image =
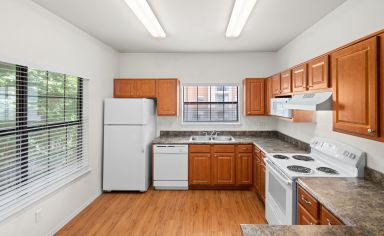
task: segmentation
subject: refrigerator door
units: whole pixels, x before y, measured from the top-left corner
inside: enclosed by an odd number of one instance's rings
[[[146,124],[150,121],[149,118],[155,114],[154,101],[149,99],[106,99],[104,106],[104,124],[109,125],[122,125],[126,124],[131,125],[137,125]]]
[[[106,125],[104,128],[104,157],[103,190],[107,191],[118,190],[146,191],[148,187],[147,181],[148,170],[147,157],[142,135],[143,131],[143,126],[139,125]]]

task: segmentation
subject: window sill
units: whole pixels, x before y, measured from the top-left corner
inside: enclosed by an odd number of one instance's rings
[[[29,197],[23,199],[16,203],[12,205],[8,208],[4,210],[0,213],[0,222],[1,222],[7,219],[13,215],[23,210],[24,210],[36,202],[43,199],[54,192],[59,190],[65,187],[71,183],[75,181],[81,177],[91,172],[91,168],[88,166],[70,175],[62,180],[58,182],[53,183],[53,184],[42,191],[38,193],[34,194]]]
[[[192,125],[190,126],[199,125],[241,125],[241,123],[239,122],[182,122],[181,125],[183,126],[187,126]]]

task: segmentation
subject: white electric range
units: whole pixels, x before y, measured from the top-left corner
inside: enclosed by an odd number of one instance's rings
[[[301,177],[363,177],[366,163],[366,153],[358,149],[332,140],[317,137],[310,140],[311,152],[307,154],[268,153],[265,160],[266,164],[266,218],[269,224],[275,224],[284,225],[297,224],[296,178]]]

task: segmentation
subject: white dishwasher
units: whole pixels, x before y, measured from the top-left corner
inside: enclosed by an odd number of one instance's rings
[[[153,178],[153,184],[155,189],[184,190],[188,190],[188,145],[154,145],[154,151],[153,149],[154,156],[153,171],[154,169]]]

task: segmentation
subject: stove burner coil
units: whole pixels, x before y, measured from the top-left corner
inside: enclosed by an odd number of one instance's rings
[[[273,155],[274,158],[279,159],[289,159],[289,157],[284,155]]]
[[[291,157],[297,160],[304,161],[314,161],[314,159],[312,157],[304,155],[294,155]]]
[[[338,171],[335,170],[331,168],[327,167],[318,167],[317,170],[327,174],[337,175],[338,173],[339,175]]]
[[[291,166],[287,166],[288,170],[295,172],[307,174],[309,174],[313,171],[311,169],[303,166],[293,165],[289,165]]]

